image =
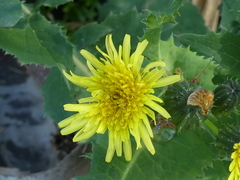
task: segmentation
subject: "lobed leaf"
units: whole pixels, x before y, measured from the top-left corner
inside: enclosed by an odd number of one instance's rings
[[[22,6],[21,5],[22,3],[17,0],[1,0],[0,3],[0,13],[1,11],[0,20],[0,27],[11,27],[15,25],[23,16]],[[9,13],[10,12],[12,13]]]
[[[163,28],[162,32],[161,37],[163,40],[167,40],[171,35],[172,34],[192,33],[201,34],[206,34],[208,30],[207,31],[207,27],[204,25],[204,21],[203,18],[199,12],[198,8],[192,4],[192,2],[186,0],[184,1],[183,2],[183,6],[180,7],[178,11],[179,11],[180,16],[177,16],[175,20],[176,20],[176,24],[166,24]]]
[[[181,47],[175,46],[173,36],[171,36],[168,41],[164,41],[160,40],[159,43],[159,48],[157,52],[158,52],[159,58],[158,60],[163,60],[167,65],[167,69],[171,74],[174,73],[175,69],[176,68],[180,67],[181,71],[183,74],[183,78],[188,81],[189,81],[196,77],[199,73],[201,71],[206,67],[206,68],[197,79],[198,79],[200,86],[208,90],[212,90],[216,87],[213,83],[212,80],[214,76],[214,69],[216,68],[216,64],[209,59],[204,59],[204,57],[203,56],[199,56],[194,52],[190,51],[190,49]]]
[[[22,64],[27,64],[31,63],[38,64],[43,64],[46,66],[54,66],[58,65],[62,68],[66,67],[70,68],[73,64],[72,57],[72,46],[67,40],[65,36],[62,32],[61,28],[56,25],[51,24],[39,13],[35,13],[18,22],[13,28],[7,29],[0,29],[0,47],[8,53],[15,55]]]
[[[197,52],[198,55],[202,55],[208,58],[211,57],[218,63],[219,63],[222,68],[222,72],[220,72],[224,75],[232,75],[238,77],[240,77],[239,73],[240,65],[240,54],[238,53],[240,50],[240,34],[233,34],[225,30],[223,30],[219,33],[209,32],[205,35],[189,34],[191,33],[187,34],[178,35],[177,38],[182,44],[186,46],[190,46],[190,50]]]
[[[91,180],[95,179],[114,180],[133,180],[137,179],[166,180],[172,179],[177,180],[184,180],[189,179],[193,180],[203,176],[203,168],[211,165],[213,155],[205,141],[196,132],[192,131],[184,131],[181,135],[174,138],[169,142],[163,146],[156,143],[154,145],[156,150],[156,154],[152,155],[144,148],[134,151],[133,158],[130,162],[126,162],[123,157],[114,157],[111,163],[104,162],[106,150],[106,147],[96,144],[93,145],[93,153],[91,165],[91,171],[86,176],[76,177],[72,179],[77,180]],[[204,137],[209,139],[209,136]]]

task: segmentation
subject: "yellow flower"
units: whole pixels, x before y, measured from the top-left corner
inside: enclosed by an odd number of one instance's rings
[[[235,143],[233,147],[235,150],[231,155],[232,161],[229,167],[229,170],[231,173],[228,179],[229,180],[240,180],[240,143]]]
[[[97,47],[96,48],[104,57],[99,60],[92,54],[85,50],[79,51],[87,60],[87,64],[92,74],[92,77],[86,77],[78,76],[72,73],[70,75],[63,71],[66,78],[73,83],[79,86],[84,87],[91,93],[91,97],[83,98],[79,100],[79,104],[67,104],[63,106],[66,111],[78,112],[76,114],[59,122],[59,127],[66,127],[60,131],[62,135],[66,135],[78,131],[72,140],[76,142],[91,138],[95,133],[104,133],[108,129],[108,147],[105,162],[110,162],[116,150],[117,156],[122,156],[122,150],[123,150],[126,161],[130,161],[132,157],[132,150],[131,146],[130,135],[134,136],[138,149],[142,147],[141,140],[152,154],[156,153],[151,140],[153,133],[149,122],[148,117],[155,120],[155,111],[159,113],[166,118],[170,118],[169,113],[157,103],[163,103],[161,99],[153,95],[154,91],[153,88],[161,87],[172,84],[180,80],[180,75],[174,75],[161,78],[166,71],[160,67],[167,65],[161,61],[149,63],[142,71],[141,68],[144,58],[142,54],[148,43],[147,39],[139,43],[134,53],[130,56],[130,35],[125,35],[122,47],[120,44],[118,51],[116,50],[112,40],[112,35],[108,34],[105,41],[107,53],[104,52]]]

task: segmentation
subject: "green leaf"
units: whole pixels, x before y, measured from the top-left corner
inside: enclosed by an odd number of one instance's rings
[[[124,13],[131,9],[135,7],[136,8],[138,12],[140,12],[145,9],[160,11],[163,11],[171,6],[176,0],[155,0],[151,1],[147,0],[130,0],[132,1],[126,0],[120,0],[122,1],[116,0],[110,0],[112,1],[108,1],[101,6],[99,8],[99,14],[100,18],[98,19],[103,20],[109,13],[110,12],[116,14]]]
[[[220,72],[224,75],[233,75],[237,77],[240,77],[239,71],[240,67],[240,36],[238,33],[237,35],[230,33],[225,30],[223,30],[219,33],[209,32],[205,35],[187,34],[178,35],[177,37],[178,39],[183,45],[188,46],[190,45],[191,50],[196,52],[200,55],[202,55],[206,57],[213,57],[213,61],[214,60],[219,63],[222,68],[222,72]]]
[[[169,38],[172,33],[175,34],[189,33],[204,34],[208,32],[207,28],[204,24],[204,21],[197,7],[193,5],[190,1],[185,0],[182,7],[179,8],[179,12],[180,16],[177,16],[176,19],[177,24],[175,25],[169,24],[165,26],[164,26],[161,38],[165,40]]]
[[[154,145],[156,150],[156,154],[152,155],[144,148],[134,151],[133,158],[129,163],[125,161],[124,157],[118,157],[115,155],[111,163],[106,163],[105,161],[106,147],[100,145],[94,144],[93,149],[93,153],[91,165],[91,171],[85,176],[72,178],[75,180],[92,180],[96,179],[113,180],[133,180],[137,179],[166,180],[181,180],[192,179],[190,180],[198,179],[199,176],[203,176],[203,168],[211,165],[213,155],[209,149],[208,145],[204,140],[203,142],[204,137],[200,137],[196,132],[192,131],[184,131],[181,135],[174,138],[166,144],[162,146],[156,143]],[[204,138],[210,138],[208,135]]]
[[[178,14],[178,12],[177,10],[181,7],[182,3],[182,0],[178,0],[180,1],[175,1],[167,8],[159,12],[152,12],[148,10],[147,11],[149,15],[148,16],[145,20],[145,25],[146,23],[147,28],[145,32],[143,37],[140,39],[147,39],[149,43],[146,49],[147,49],[144,53],[144,55],[148,57],[151,61],[159,60],[160,57],[159,56],[157,52],[159,51],[159,46],[160,36],[163,28],[165,24],[170,23],[175,23],[175,18]]]
[[[102,23],[102,25],[103,25],[111,29],[112,29],[113,39],[115,45],[117,45],[122,44],[123,38],[125,35],[126,34],[130,34],[130,35],[135,38],[131,38],[131,40],[132,44],[136,45],[139,41],[137,38],[137,37],[142,36],[143,32],[144,24],[139,22],[141,22],[141,21],[145,16],[137,12],[136,9],[131,9],[133,10],[130,10],[125,13],[119,15],[111,13],[110,13]]]
[[[99,18],[100,20],[104,20],[110,12],[114,14],[126,13],[126,12],[135,7],[140,11],[141,7],[142,7],[146,0],[131,0],[133,1],[125,0],[120,0],[122,1],[116,0],[110,0],[112,1],[108,1],[99,7]]]
[[[71,36],[71,40],[76,46],[77,50],[79,50],[83,48],[86,49],[96,56],[97,52],[97,49],[96,51],[95,45],[99,45],[100,49],[105,50],[105,35],[110,33],[113,34],[113,40],[114,44],[116,47],[121,44],[122,44],[125,34],[129,34],[132,36],[131,40],[131,44],[132,44],[131,48],[135,48],[137,44],[139,41],[137,37],[142,36],[143,32],[144,25],[143,23],[139,23],[144,17],[144,15],[140,14],[135,10],[137,9],[132,9],[120,15],[114,14],[113,13],[109,14],[105,20],[100,24],[96,23],[92,23],[82,27],[74,33],[72,37]],[[128,21],[125,20],[128,19]]]
[[[52,7],[58,7],[58,6],[66,3],[69,2],[74,1],[72,0],[38,0],[37,4],[38,6],[39,7],[43,5],[45,6]]]
[[[15,25],[23,16],[22,8],[21,6],[21,2],[18,1],[20,0],[1,0],[0,3],[0,13],[1,11],[0,20],[0,27],[10,27]]]
[[[213,166],[211,167],[207,167],[209,168],[204,169],[205,173],[205,178],[209,180],[226,180],[230,174],[230,171],[229,173],[228,169],[230,162],[228,161],[220,160],[217,160],[213,161]]]
[[[197,56],[196,52],[192,52],[188,49],[190,48],[184,48],[175,46],[174,41],[172,36],[171,36],[168,41],[165,41],[159,40],[158,45],[158,49],[156,49],[152,47],[152,49],[149,48],[146,52],[146,54],[151,54],[151,58],[153,58],[152,60],[156,61],[160,60],[165,61],[167,65],[166,68],[169,73],[169,74],[173,74],[176,68],[180,67],[183,74],[184,79],[188,80],[189,81],[193,79],[197,74],[208,65],[208,67],[206,68],[198,78],[200,85],[204,88],[208,90],[212,90],[216,87],[215,86],[212,82],[212,78],[214,77],[214,70],[216,66],[212,61],[209,65],[208,64],[210,60],[209,59],[205,59],[201,56]]]
[[[226,4],[230,9],[230,11],[232,11],[236,16],[238,21],[240,18],[240,10],[239,12],[240,6],[240,1],[238,0],[224,0]]]
[[[111,32],[112,29],[107,26],[94,22],[86,25],[80,28],[75,32],[71,38],[71,42],[73,42],[76,46],[76,48],[80,50],[81,49],[88,46],[96,43],[101,38]]]
[[[178,13],[177,10],[181,7],[182,3],[182,0],[178,1],[174,1],[172,5],[167,9],[165,9],[159,12],[154,12],[147,10],[148,14],[149,14],[147,18],[145,19],[145,23],[147,27],[146,31],[144,33],[144,37],[143,35],[142,39],[147,39],[149,43],[148,47],[146,48],[150,49],[154,49],[158,48],[161,34],[163,26],[168,23],[175,23],[175,16],[179,14]],[[146,55],[151,59],[153,59],[148,56],[152,56],[150,54]]]
[[[101,24],[93,23],[87,25],[81,28],[72,35],[71,41],[76,45],[77,51],[83,48],[87,50],[93,54],[97,57],[101,56],[96,49],[96,45],[104,51],[106,51],[105,44],[105,35],[110,33],[113,34],[113,40],[115,47],[117,47],[124,42],[123,41],[125,34],[131,34],[131,48],[134,49],[139,41],[137,37],[142,36],[143,32],[144,24],[139,22],[143,19],[144,15],[140,14],[134,9],[120,15],[113,14],[109,14],[105,20]],[[87,61],[79,54],[75,54],[79,61],[83,64]],[[128,21],[125,20],[128,19]]]
[[[164,9],[160,11],[153,11],[147,10],[145,11],[149,14],[147,18],[146,19],[146,25],[148,28],[145,34],[151,33],[151,31],[156,32],[153,30],[158,29],[159,29],[160,33],[164,25],[168,23],[176,23],[175,18],[178,14],[179,15],[177,10],[182,6],[182,0],[174,0],[169,6]],[[158,35],[157,37],[159,37]]]
[[[236,15],[232,10],[231,12],[231,7],[229,5],[228,1],[224,0],[223,0],[222,4],[221,8],[222,6],[221,17],[220,26],[218,26],[222,29],[228,29],[229,32],[237,33],[238,31],[239,25],[239,21],[237,19]]]
[[[71,115],[72,113],[64,111],[63,106],[64,104],[71,103],[75,103],[74,99],[73,99],[65,81],[62,74],[59,70],[59,69],[55,67],[56,68],[52,68],[51,72],[48,75],[46,79],[45,83],[41,89],[44,95],[44,110],[47,116],[48,116],[57,123]]]
[[[16,56],[22,64],[34,63],[35,64],[43,64],[46,66],[54,66],[58,65],[62,68],[67,67],[72,67],[73,63],[72,58],[72,46],[67,40],[65,36],[57,25],[51,24],[42,16],[38,12],[18,22],[13,28],[9,29],[0,29],[0,47],[8,53]]]
[[[120,15],[113,14],[109,14],[105,21],[100,24],[96,23],[92,23],[82,27],[74,33],[72,37],[71,36],[71,41],[75,44],[77,51],[83,48],[87,50],[93,54],[97,57],[101,56],[96,49],[96,45],[105,52],[105,35],[110,33],[113,34],[113,40],[115,47],[117,47],[124,42],[123,41],[125,34],[131,34],[131,48],[134,49],[139,41],[137,37],[142,36],[143,32],[144,24],[139,22],[143,19],[143,15],[138,13],[135,9],[132,9],[127,12]],[[82,66],[86,65],[86,60],[79,53],[74,51],[74,55],[78,60],[76,64],[75,58],[74,57],[75,64],[81,65],[81,69],[86,69]],[[85,75],[89,75],[86,72]],[[81,74],[80,72],[77,74]],[[125,20],[128,19],[128,21]]]

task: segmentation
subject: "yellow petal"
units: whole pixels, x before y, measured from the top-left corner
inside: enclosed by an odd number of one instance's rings
[[[142,120],[147,130],[150,137],[153,137],[153,134],[152,129],[150,125],[150,123],[146,115],[147,114],[142,113],[141,118],[142,116]]]
[[[112,159],[115,151],[115,149],[109,149],[108,147],[106,157],[105,156],[105,161],[109,163],[109,161],[110,163]]]
[[[231,171],[230,177],[229,175],[228,180],[234,180],[234,176],[235,176],[234,170],[232,173]]]
[[[151,118],[154,120],[155,120],[155,114],[152,110],[145,106],[142,108],[144,108],[144,112]]]
[[[115,58],[118,58],[118,55],[115,47],[112,40],[112,34],[110,34],[106,36],[106,40],[105,41],[107,52],[109,56],[111,61],[113,62]]]
[[[235,166],[235,161],[233,160],[230,165],[229,168],[230,173],[234,168]]]
[[[92,102],[96,102],[99,100],[95,97],[85,97],[87,98],[82,98],[77,101],[80,103]]]
[[[96,132],[102,134],[104,134],[108,127],[107,124],[107,122],[103,120],[102,119],[101,123],[100,123],[98,128]]]
[[[73,121],[81,115],[78,113],[75,114],[63,120],[58,123],[58,126],[61,128],[65,127],[71,124],[72,120]]]
[[[88,61],[96,68],[102,70],[103,69],[103,65],[94,55],[87,51],[83,49],[83,50],[80,51],[80,52],[84,57]]]
[[[134,54],[134,60],[133,58],[131,64],[133,64],[133,66],[139,66],[139,65],[141,66],[142,64],[138,64],[139,59],[142,57],[142,54],[148,44],[148,41],[146,39],[141,42],[139,43],[138,44]]]
[[[122,156],[122,143],[120,135],[118,136],[116,136],[114,144],[115,144],[115,147],[117,156]]]
[[[155,154],[155,148],[153,146],[152,142],[148,133],[147,130],[143,124],[144,123],[139,123],[139,129],[141,138],[143,141],[146,147],[149,151],[151,154]]]
[[[134,136],[136,143],[136,149],[142,148],[141,141],[140,142],[141,138],[140,140],[140,135],[138,127],[136,128],[130,129],[130,133]],[[137,126],[137,123],[133,123],[136,124]]]
[[[159,87],[161,87],[169,85],[174,83],[180,81],[181,77],[180,75],[173,75],[169,76],[162,78],[159,80],[158,80],[154,86],[154,88]]]
[[[156,101],[160,103],[163,103],[163,100],[156,96],[150,94],[146,96],[148,97],[148,98],[152,100]]]
[[[157,61],[149,63],[144,69],[143,72],[144,73],[148,72],[151,68],[154,68],[160,66],[166,66],[166,63],[162,61]]]
[[[228,180],[234,180],[234,172],[231,172],[230,177],[229,175]]]
[[[124,64],[124,62],[122,58],[123,54],[121,53],[123,52],[122,47],[120,44],[118,50],[119,59],[118,63],[119,63],[123,62]],[[126,64],[126,63],[125,62],[125,64]]]
[[[104,52],[97,46],[96,45],[96,49],[103,55],[106,60],[110,60],[110,59],[109,55]]]
[[[115,140],[114,135],[114,134],[112,130],[109,130],[108,133],[108,148],[113,149],[115,149],[114,142],[114,138]]]
[[[98,76],[99,74],[99,73],[92,65],[89,61],[87,61],[87,65],[93,76]]]
[[[172,117],[170,115],[164,108],[153,101],[146,101],[145,104],[151,108],[156,111],[164,117],[168,119],[168,118]]]
[[[106,162],[110,162],[112,159],[115,152],[114,140],[113,139],[112,133],[113,132],[109,131],[108,140],[108,146],[107,153],[105,159]]]
[[[85,126],[87,122],[87,120],[86,120],[82,119],[84,120],[78,121],[66,127],[59,132],[63,135],[65,135],[70,134],[74,132],[79,130]]]
[[[238,154],[235,150],[231,155],[231,158],[234,159],[238,156]]]
[[[144,82],[147,83],[155,82],[157,81],[164,75],[165,71],[164,69],[158,70],[160,69],[155,69],[145,75],[143,78]]]
[[[130,35],[126,34],[124,38],[123,45],[123,55],[122,53],[123,57],[123,61],[126,63],[124,64],[127,64],[129,63],[130,55],[131,48],[130,41]]]
[[[79,110],[80,112],[81,106],[80,104],[65,104],[64,106],[64,110],[67,111],[74,111],[72,112],[77,111],[78,112]]]
[[[84,128],[81,130],[74,136],[73,141],[74,142],[78,142],[83,140],[88,139],[93,136],[96,132],[96,129],[99,127],[95,126],[91,126],[92,128],[88,131],[84,132]]]
[[[66,111],[70,111],[74,112],[77,111],[81,114],[89,112],[92,110],[92,104],[65,104],[64,106],[64,110]]]
[[[130,161],[132,158],[132,152],[131,141],[132,140],[128,139],[127,140],[123,142],[123,148],[124,154],[126,161]]]
[[[74,84],[79,86],[82,87],[87,87],[89,83],[90,79],[88,78],[75,75],[74,77],[65,72],[65,70],[62,70],[63,73],[66,78]],[[73,75],[72,71],[71,74]]]

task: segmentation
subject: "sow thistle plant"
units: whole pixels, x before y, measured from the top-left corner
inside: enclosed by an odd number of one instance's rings
[[[9,3],[0,0],[0,9],[5,9],[0,16],[0,46],[5,52],[16,56],[21,64],[39,64],[52,68],[42,89],[44,96],[45,113],[57,124],[62,135],[74,134],[73,142],[90,142],[92,146],[91,159],[91,169],[88,174],[76,177],[72,176],[74,180],[110,179],[119,180],[149,179],[172,180],[189,180],[200,179],[205,180],[240,179],[240,166],[239,162],[240,146],[240,120],[239,116],[240,92],[240,56],[239,11],[238,0],[224,0],[219,8],[221,14],[218,28],[218,32],[211,31],[205,24],[197,8],[191,3],[197,1],[169,0],[144,0],[140,2],[110,0],[98,6],[99,22],[84,22],[82,26],[75,30],[64,32],[63,28],[51,22],[44,17],[42,7],[47,6],[53,8],[71,1],[67,0],[56,1],[52,0],[37,1],[30,4],[16,0]]]
[[[96,49],[102,54],[103,58],[98,59],[92,54],[84,49],[79,52],[86,58],[88,67],[93,75],[89,77],[78,76],[73,73],[69,74],[63,70],[65,77],[74,84],[85,88],[91,93],[91,97],[83,98],[78,100],[79,104],[67,104],[63,106],[66,111],[78,112],[76,114],[61,121],[58,125],[62,128],[61,133],[63,135],[69,134],[78,131],[72,140],[75,142],[81,141],[91,137],[96,133],[104,134],[108,129],[108,148],[105,161],[110,163],[116,150],[117,157],[122,155],[123,150],[125,158],[129,162],[132,158],[132,149],[130,135],[134,137],[137,145],[137,149],[142,148],[141,140],[143,142],[150,153],[155,155],[155,150],[151,140],[153,133],[148,118],[155,120],[155,111],[167,119],[171,117],[169,113],[158,103],[163,103],[162,99],[154,95],[154,89],[172,84],[180,80],[180,75],[174,75],[163,77],[165,71],[162,67],[167,65],[162,61],[157,61],[150,63],[142,70],[142,65],[144,58],[142,54],[148,44],[148,40],[144,40],[138,44],[135,52],[131,54],[130,35],[125,35],[122,46],[120,45],[117,51],[113,43],[111,34],[108,34],[105,41],[107,53],[103,52],[97,45]]]

